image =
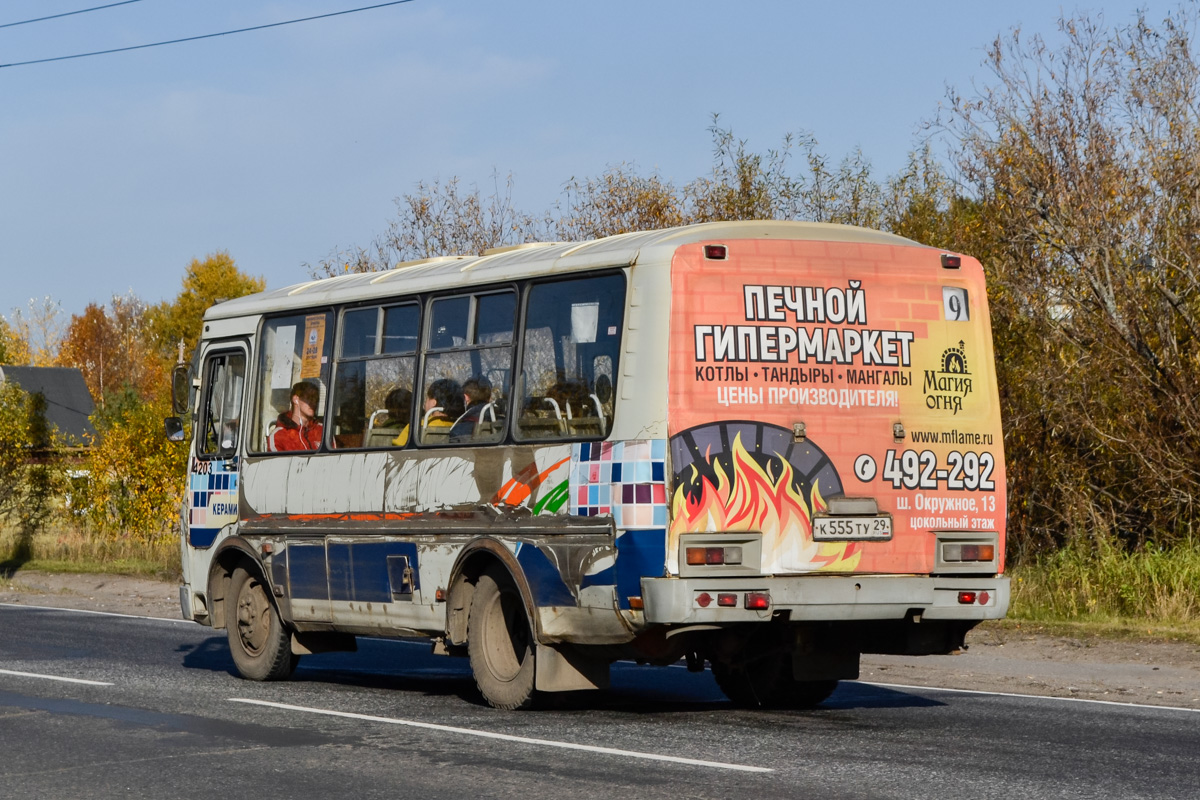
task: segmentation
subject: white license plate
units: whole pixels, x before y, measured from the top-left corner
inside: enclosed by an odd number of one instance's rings
[[[892,519],[889,515],[877,517],[816,517],[813,521],[813,540],[818,541],[875,540],[890,540],[892,536]]]

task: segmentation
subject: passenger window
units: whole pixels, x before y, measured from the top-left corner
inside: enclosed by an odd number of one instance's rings
[[[422,444],[458,444],[495,442],[503,439],[506,425],[512,366],[512,347],[516,308],[516,292],[506,291],[433,300],[430,305],[430,339],[426,351],[423,389],[419,398],[420,440]]]
[[[416,359],[415,355],[419,328],[419,306],[415,303],[346,310],[342,316],[341,355],[336,366],[333,397],[333,433],[331,445],[337,449],[400,447],[407,445],[410,437]]]
[[[516,435],[522,440],[603,438],[612,430],[615,378],[619,356],[625,299],[625,278],[620,273],[604,276],[536,284],[528,290]]]
[[[254,435],[250,444],[254,452],[272,452],[284,450],[315,450],[320,446],[326,409],[330,370],[331,336],[331,313],[318,312],[270,319],[263,323],[261,341],[258,402]],[[301,411],[297,412],[297,400],[301,401]]]
[[[231,455],[236,453],[242,419],[242,403],[245,373],[245,357],[242,352],[215,355],[207,359],[204,374],[204,394],[198,455]]]

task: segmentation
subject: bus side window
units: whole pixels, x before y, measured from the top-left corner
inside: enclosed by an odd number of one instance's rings
[[[620,347],[625,299],[625,277],[619,273],[602,276],[534,284],[528,294],[516,433],[519,440],[585,439],[606,437],[611,430],[614,409],[613,392]]]
[[[375,306],[343,312],[338,359],[335,374],[332,406],[334,410],[332,446],[339,449],[394,447],[406,446],[410,438],[411,414],[420,310],[416,302],[392,306]]]
[[[426,349],[424,382],[417,406],[421,444],[489,443],[502,440],[506,431],[511,380],[517,295],[512,290],[472,295],[438,298],[431,301],[428,345]]]
[[[242,415],[242,403],[245,373],[245,355],[239,351],[211,356],[207,359],[204,374],[204,401],[201,411],[201,426],[197,450],[199,455],[229,455],[237,451]]]
[[[285,425],[283,418],[290,410],[292,386],[301,381],[314,383],[319,391],[314,421],[323,424],[327,406],[332,338],[332,315],[326,311],[268,319],[263,323],[259,344],[261,356],[257,380],[258,400],[254,409],[256,422],[253,436],[249,443],[253,452],[263,453],[271,451],[271,436],[280,425]]]

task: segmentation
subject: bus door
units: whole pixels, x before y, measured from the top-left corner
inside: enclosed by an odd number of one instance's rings
[[[224,528],[238,520],[239,494],[240,436],[243,418],[247,349],[245,341],[210,345],[204,356],[201,369],[202,378],[200,403],[195,420],[194,449],[189,465],[187,502],[188,544],[196,548],[210,548]]]

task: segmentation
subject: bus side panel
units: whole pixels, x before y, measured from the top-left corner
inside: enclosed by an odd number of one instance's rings
[[[989,317],[982,269],[976,260],[963,257],[960,269],[943,269],[938,251],[924,247],[809,241],[746,240],[726,242],[726,259],[707,259],[702,243],[679,248],[672,263],[670,426],[673,484],[669,558],[677,570],[679,536],[694,532],[760,531],[762,574],[835,572],[927,574],[936,570],[936,532],[976,532],[997,541],[1002,555],[1005,515],[1005,469]],[[892,534],[889,540],[813,541],[814,517],[827,514],[834,497],[873,499],[878,516],[891,516]]]

